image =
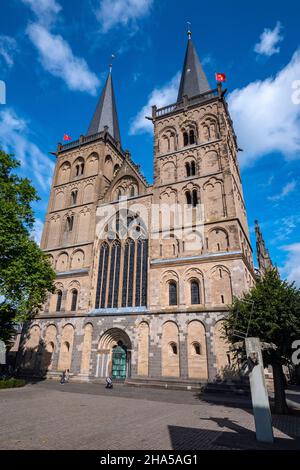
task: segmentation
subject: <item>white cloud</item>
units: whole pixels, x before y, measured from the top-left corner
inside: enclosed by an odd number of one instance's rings
[[[43,26],[37,23],[33,23],[28,26],[27,31],[32,42],[39,52],[39,56],[41,63],[45,69],[53,75],[64,80],[68,87],[72,90],[84,91],[89,93],[95,95],[99,84],[99,80],[95,74],[91,72],[85,60],[74,55],[68,43],[59,35],[55,35],[51,33]]]
[[[286,245],[281,248],[287,252],[287,258],[284,264],[280,269],[282,276],[291,282],[294,281],[299,288],[300,286],[300,243],[292,243],[294,244]]]
[[[295,180],[291,180],[293,181],[287,183],[282,189],[280,193],[272,196],[269,196],[268,199],[272,201],[276,201],[284,199],[287,196],[292,192],[294,191],[297,185],[297,183]]]
[[[254,50],[256,53],[268,56],[272,56],[274,54],[279,53],[280,49],[278,43],[282,41],[284,37],[280,33],[282,29],[282,26],[280,22],[277,23],[273,30],[266,28],[264,30],[260,37],[260,42],[254,46]]]
[[[131,125],[130,130],[130,135],[146,132],[153,133],[153,125],[151,121],[145,119],[145,116],[151,116],[152,112],[151,108],[153,104],[159,108],[167,105],[176,102],[178,92],[180,76],[180,72],[177,72],[175,76],[167,83],[160,88],[155,88],[150,94],[148,98],[147,104],[140,110],[134,119]]]
[[[17,115],[12,109],[7,108],[0,112],[0,137],[1,147],[5,152],[13,153],[17,159],[21,161],[21,169],[25,170],[26,174],[30,173],[40,187],[45,191],[47,191],[51,185],[54,164],[49,157],[42,152],[30,139],[28,135],[29,134],[28,123]]]
[[[56,20],[56,15],[61,11],[62,7],[54,0],[22,0],[24,4],[30,7],[37,17],[40,23],[43,23],[44,25],[48,25]]]
[[[44,224],[43,223],[40,219],[36,219],[34,225],[33,229],[31,233],[32,236],[35,241],[38,245],[40,245],[41,237],[42,237],[43,227]]]
[[[299,135],[300,113],[300,105],[294,104],[291,97],[294,92],[292,85],[300,76],[300,48],[294,54],[290,62],[274,77],[270,77],[264,80],[253,82],[241,89],[236,89],[230,94],[228,99],[230,112],[234,122],[239,144],[245,150],[240,156],[241,165],[251,165],[256,160],[272,152],[279,152],[288,159],[300,158],[300,139]]]
[[[4,35],[0,35],[0,59],[1,57],[5,60],[4,61],[8,67],[12,67],[14,63],[14,56],[18,49],[16,40],[12,37]]]
[[[135,25],[136,19],[144,17],[150,12],[153,0],[101,0],[99,7],[96,11],[96,16],[101,24],[101,28],[104,33],[108,32],[111,29],[119,24],[125,26],[130,25]]]

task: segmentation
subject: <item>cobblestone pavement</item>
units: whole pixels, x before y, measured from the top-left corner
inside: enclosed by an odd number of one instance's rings
[[[122,449],[131,450],[135,449],[150,450],[169,449],[174,450],[283,448],[300,449],[300,417],[292,416],[273,416],[274,433],[276,438],[274,446],[258,444],[255,439],[254,428],[254,420],[250,409],[229,405],[215,404],[200,400],[194,392],[156,389],[137,388],[116,384],[113,390],[106,390],[103,385],[70,383],[62,386],[58,383],[49,381],[32,384],[20,389],[0,390],[0,449],[102,449],[109,450]]]

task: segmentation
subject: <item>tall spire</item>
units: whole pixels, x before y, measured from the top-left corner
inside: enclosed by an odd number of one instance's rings
[[[255,220],[255,225],[256,243],[257,259],[260,273],[263,275],[265,271],[273,266],[268,249],[265,247],[265,243],[257,220]]]
[[[112,66],[110,65],[109,73],[103,90],[98,102],[92,119],[88,130],[87,135],[91,135],[103,131],[106,126],[109,133],[114,139],[116,142],[120,142],[120,133],[117,113],[115,99],[112,77]]]
[[[177,101],[182,100],[184,95],[186,95],[190,98],[192,97],[208,91],[211,89],[198,57],[197,53],[191,38],[192,34],[189,26],[188,33],[188,42],[184,62],[181,78]]]

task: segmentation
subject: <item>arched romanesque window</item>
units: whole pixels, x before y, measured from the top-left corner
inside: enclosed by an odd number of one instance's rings
[[[199,282],[196,280],[192,280],[190,284],[191,290],[191,303],[192,305],[196,304],[200,304],[200,293]]]
[[[68,232],[71,232],[73,229],[74,221],[74,217],[75,216],[71,215],[67,217],[67,221],[66,228]]]
[[[195,188],[192,192],[192,203],[193,207],[196,207],[198,204],[198,198],[197,191]]]
[[[195,161],[191,161],[190,166],[190,172],[191,176],[195,176],[196,174],[196,172]]]
[[[189,144],[192,145],[195,143],[195,134],[193,129],[192,128],[189,132]]]
[[[201,354],[201,347],[200,343],[196,342],[195,341],[192,345],[193,350],[193,354],[197,356],[200,356]]]
[[[191,172],[190,163],[188,162],[187,161],[185,165],[186,171],[186,176],[189,177],[191,176]]]
[[[178,301],[177,300],[177,283],[174,281],[170,281],[169,284],[169,305],[172,306],[177,305]]]
[[[76,311],[77,305],[78,292],[77,289],[73,289],[72,291],[71,304],[71,311]]]
[[[191,206],[192,204],[192,197],[190,191],[187,191],[186,194],[186,202],[188,206]]]
[[[71,196],[71,204],[74,205],[75,205],[77,201],[78,191],[77,189],[73,190],[72,189]]]
[[[58,290],[56,295],[57,295],[56,307],[56,311],[59,312],[61,310],[62,298],[62,291],[60,290]]]
[[[183,144],[184,146],[188,146],[189,144],[189,137],[187,132],[185,130],[183,133]]]

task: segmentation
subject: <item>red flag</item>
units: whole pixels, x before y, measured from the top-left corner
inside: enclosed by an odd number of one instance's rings
[[[68,134],[64,134],[63,140],[66,141],[70,141],[71,139],[71,138]]]
[[[216,81],[221,82],[225,82],[226,80],[226,75],[223,73],[215,73],[215,77]]]

